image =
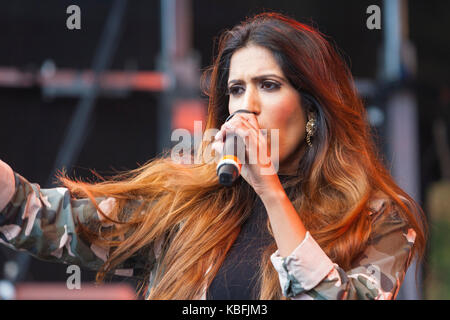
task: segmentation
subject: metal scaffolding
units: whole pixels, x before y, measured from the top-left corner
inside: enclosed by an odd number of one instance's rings
[[[386,116],[387,156],[391,165],[391,174],[402,189],[420,204],[420,179],[419,146],[417,108],[417,103],[413,92],[401,84],[414,75],[416,64],[413,48],[408,39],[408,19],[407,0],[384,0],[384,42],[383,59],[381,80],[390,88],[386,102]],[[403,299],[412,300],[421,299],[421,271],[417,283],[414,274],[417,265],[414,259],[407,272],[399,293],[397,299]]]

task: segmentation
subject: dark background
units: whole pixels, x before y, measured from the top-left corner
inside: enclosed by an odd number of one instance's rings
[[[39,70],[45,60],[52,59],[58,68],[89,69],[112,1],[69,1],[57,0],[34,1],[16,0],[0,2],[0,67],[13,67],[25,70]],[[193,0],[192,4],[193,26],[193,47],[201,56],[201,67],[205,69],[212,61],[214,39],[225,29],[230,28],[247,16],[266,10],[275,10],[317,27],[340,47],[356,78],[376,79],[380,63],[378,58],[382,43],[382,30],[370,30],[366,28],[366,8],[373,3],[382,7],[382,1],[351,0],[339,1],[314,0],[296,1],[288,0],[266,1],[219,1]],[[78,102],[76,98],[44,99],[40,87],[27,88],[0,88],[0,158],[30,181],[45,185],[71,116]],[[131,169],[158,155],[156,128],[158,93],[132,92],[124,98],[98,98],[88,137],[71,175],[91,178],[89,168],[106,175],[115,170]],[[435,117],[448,117],[448,105],[442,105],[442,91],[449,87],[450,27],[450,1],[441,0],[409,1],[409,37],[417,49],[419,69],[414,85],[419,107],[420,150],[422,199],[430,183],[441,178],[430,128]],[[128,2],[125,18],[125,26],[111,69],[122,70],[131,67],[141,70],[155,70],[157,57],[160,50],[160,1],[146,0],[134,0]],[[34,260],[25,280],[44,281],[63,281],[67,278],[65,266]],[[66,7],[73,3],[81,7],[82,30],[67,30],[66,25]],[[14,253],[3,247],[0,253],[0,264]],[[84,271],[83,280],[93,279],[94,272]]]

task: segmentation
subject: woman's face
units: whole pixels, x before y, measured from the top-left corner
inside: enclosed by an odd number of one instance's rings
[[[302,154],[305,134],[306,116],[301,104],[300,94],[290,84],[270,51],[262,46],[250,45],[236,51],[231,57],[228,83],[229,99],[229,110],[230,114],[240,109],[244,109],[255,112],[257,120],[261,129],[267,129],[268,135],[268,150],[270,150],[270,135],[271,129],[279,129],[279,145],[278,154],[281,174],[288,167],[296,169],[300,155]]]

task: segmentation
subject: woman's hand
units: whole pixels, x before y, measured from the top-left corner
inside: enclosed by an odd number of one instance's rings
[[[241,113],[237,113],[226,123],[222,127],[215,137],[212,147],[221,157],[226,135],[232,133],[239,135],[244,140],[246,151],[246,158],[254,152],[257,154],[257,163],[252,162],[243,164],[241,172],[242,177],[250,184],[261,199],[267,211],[268,216],[279,252],[282,257],[287,257],[302,242],[306,235],[306,230],[300,218],[285,192],[272,162],[274,155],[269,156],[268,151],[267,139],[261,130],[254,114]]]
[[[221,158],[225,139],[229,134],[233,133],[241,137],[245,145],[245,158],[241,171],[241,176],[252,186],[256,193],[260,196],[270,190],[274,190],[274,187],[282,187],[270,155],[268,142],[266,137],[261,130],[258,123],[255,115],[250,113],[236,113],[230,120],[223,124],[220,130],[216,135],[212,147]]]
[[[15,182],[14,173],[11,167],[0,159],[0,211],[2,211],[13,197],[15,190]]]

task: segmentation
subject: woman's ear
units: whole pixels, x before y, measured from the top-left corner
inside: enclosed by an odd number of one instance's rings
[[[306,113],[306,121],[308,121],[312,119],[316,119],[316,114],[312,107],[308,107],[310,108],[307,108]]]
[[[315,112],[313,104],[308,98],[304,96],[304,92],[302,95],[301,93],[301,104],[305,114],[305,120],[307,121],[314,117],[315,117],[316,112]]]

